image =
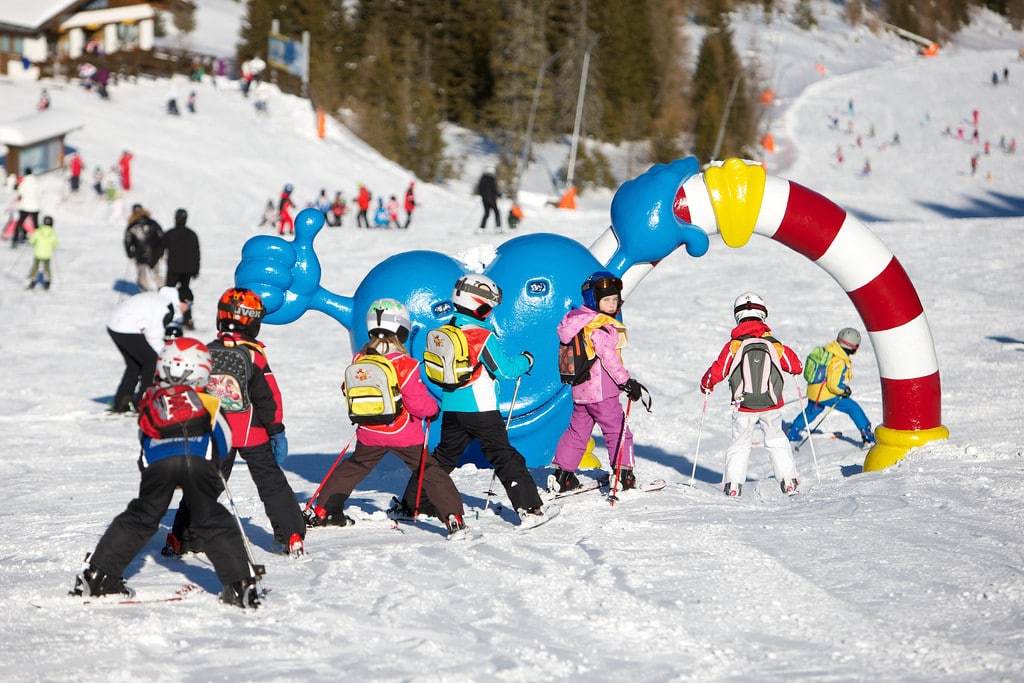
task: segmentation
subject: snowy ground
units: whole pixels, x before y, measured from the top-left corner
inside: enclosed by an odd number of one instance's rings
[[[134,425],[100,417],[122,367],[103,325],[127,273],[121,242],[123,223],[87,191],[62,202],[60,177],[45,176],[45,203],[61,238],[53,290],[24,292],[28,252],[0,247],[0,308],[10,331],[0,342],[6,388],[0,399],[5,450],[0,463],[0,655],[7,680],[373,680],[390,681],[693,680],[1022,680],[1023,514],[1024,328],[1018,304],[1024,211],[1022,158],[998,150],[999,135],[1023,139],[1024,69],[1005,31],[988,42],[976,34],[930,61],[906,56],[906,44],[876,39],[845,43],[843,74],[819,79],[784,104],[777,118],[780,151],[768,168],[820,192],[863,218],[901,260],[921,296],[936,342],[943,384],[943,421],[952,437],[916,450],[887,471],[861,473],[864,452],[844,441],[821,438],[797,454],[803,494],[781,497],[763,451],[756,448],[742,499],[720,494],[723,452],[729,441],[727,400],[720,390],[713,395],[703,427],[694,486],[690,487],[702,401],[696,382],[729,334],[732,298],[750,288],[768,299],[774,331],[802,355],[846,325],[863,327],[842,290],[813,264],[767,239],[733,251],[714,238],[707,257],[673,254],[643,281],[625,306],[631,341],[625,363],[654,395],[655,412],[632,414],[641,479],[666,478],[664,491],[636,495],[613,508],[593,493],[569,500],[558,520],[525,535],[513,531],[510,512],[468,519],[484,536],[478,543],[448,543],[430,523],[393,532],[381,524],[309,532],[304,564],[269,554],[270,528],[243,465],[236,468],[231,487],[271,592],[263,608],[250,614],[222,606],[206,592],[176,604],[141,607],[82,607],[64,596],[83,556],[136,491]],[[89,166],[112,164],[123,148],[135,152],[135,186],[125,201],[143,203],[166,226],[179,206],[187,207],[204,247],[202,276],[194,285],[200,337],[213,337],[214,301],[231,280],[242,243],[253,234],[262,205],[290,181],[301,202],[325,188],[352,196],[359,180],[378,193],[399,193],[411,178],[334,124],[319,141],[307,102],[277,96],[263,119],[237,91],[200,88],[197,115],[164,116],[165,81],[113,87],[107,103],[70,84],[47,83],[55,109],[78,111],[87,125],[69,138]],[[315,313],[284,327],[264,326],[269,356],[283,390],[291,450],[285,469],[304,503],[351,435],[337,392],[350,351],[345,330]],[[417,183],[421,206],[408,233],[355,231],[352,221],[317,238],[327,288],[350,294],[373,264],[401,250],[424,249],[479,254],[498,241],[474,233],[480,210],[470,188],[486,159],[467,152],[467,176],[444,186]],[[588,193],[575,213],[544,208],[544,175],[526,184],[526,232],[559,232],[589,245],[607,226],[610,194]],[[155,594],[190,580],[213,594],[220,586],[203,560],[172,561],[161,558],[162,531],[128,569],[129,585]],[[351,504],[367,513],[382,510],[408,477],[398,459],[387,459],[356,492]],[[877,368],[867,337],[855,361],[855,396],[876,423],[882,418]],[[969,119],[975,107],[992,149],[972,177],[968,160],[981,146],[940,135]],[[7,116],[31,112],[41,85],[0,81]],[[492,473],[464,466],[454,476],[468,506],[479,508]],[[797,33],[779,41],[795,62],[816,59],[814,42]],[[987,77],[1010,68],[1010,85],[993,88]],[[852,424],[838,415],[826,427],[852,434]],[[872,175],[859,175],[864,156],[871,159]],[[827,126],[832,112],[840,113],[840,131]],[[877,41],[893,62],[879,65]],[[880,148],[898,130],[902,145]],[[857,116],[843,114],[852,97]]]

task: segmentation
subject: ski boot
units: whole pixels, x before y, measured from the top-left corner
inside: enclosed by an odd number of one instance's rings
[[[724,491],[727,496],[734,497],[740,497],[742,490],[742,484],[733,482],[726,482],[724,486]]]
[[[861,431],[862,443],[862,448],[876,443],[876,439],[870,425]]]
[[[450,514],[445,524],[448,532],[447,538],[450,540],[464,536],[468,534],[468,529],[461,515],[454,514]]]
[[[636,489],[637,483],[635,475],[631,469],[627,468],[622,468],[619,477],[620,490],[624,491]]]
[[[69,595],[77,597],[95,597],[107,595],[119,595],[129,598],[134,597],[134,592],[126,586],[124,578],[111,576],[89,564],[80,575],[76,576],[73,588],[69,591]],[[86,555],[85,562],[88,563],[90,555]]]
[[[324,508],[320,506],[315,506],[304,513],[305,520],[308,527],[342,526],[346,526],[354,524],[354,520],[346,515],[342,511],[330,513]]]
[[[785,478],[780,483],[780,488],[783,493],[787,495],[793,495],[798,493],[798,487],[799,483],[796,478]]]
[[[561,493],[573,490],[581,487],[581,484],[574,472],[566,471],[560,468],[556,468],[555,473],[548,476],[547,486],[549,491],[555,493]]]
[[[254,579],[250,578],[244,580],[225,585],[219,597],[221,602],[244,609],[255,609],[260,606],[260,602]]]

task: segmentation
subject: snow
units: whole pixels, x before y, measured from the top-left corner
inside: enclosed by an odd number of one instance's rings
[[[727,249],[717,237],[703,259],[673,253],[640,284],[624,308],[631,339],[624,361],[654,397],[654,412],[632,411],[640,480],[666,479],[665,490],[628,497],[613,508],[592,492],[568,499],[556,521],[530,532],[516,532],[508,510],[467,519],[483,536],[473,543],[446,542],[435,525],[309,530],[306,563],[270,554],[270,525],[241,462],[230,485],[271,594],[255,613],[224,607],[207,592],[179,603],[134,607],[83,607],[64,596],[85,554],[137,491],[135,432],[131,421],[100,417],[123,366],[103,326],[128,273],[121,245],[123,219],[111,221],[111,206],[83,192],[64,201],[58,174],[40,177],[60,239],[53,290],[25,292],[28,250],[0,248],[3,372],[0,531],[0,651],[7,680],[209,680],[542,681],[1021,680],[1024,595],[1022,552],[1024,323],[1017,309],[1024,220],[1022,157],[999,150],[998,136],[1019,137],[1024,70],[1014,51],[1024,38],[986,15],[958,43],[930,60],[915,57],[909,42],[851,32],[837,23],[807,35],[775,22],[779,63],[815,64],[825,36],[843,54],[843,68],[805,80],[794,65],[772,124],[780,151],[766,160],[771,171],[818,191],[862,218],[898,257],[920,294],[936,342],[949,440],[927,443],[887,470],[863,474],[863,450],[823,436],[796,454],[803,493],[782,497],[763,449],[755,448],[743,497],[729,500],[720,491],[723,453],[730,440],[727,398],[715,391],[702,424],[698,379],[728,337],[733,297],[748,289],[766,297],[774,332],[803,355],[844,326],[863,327],[844,292],[816,266],[774,242],[757,237],[743,249]],[[48,87],[55,111],[74,111],[87,125],[69,137],[88,167],[112,165],[124,148],[136,154],[128,203],[141,202],[166,226],[181,205],[203,241],[203,270],[195,289],[200,338],[212,338],[215,297],[230,284],[241,246],[252,235],[266,200],[293,182],[299,202],[312,201],[321,187],[353,196],[360,180],[376,191],[398,194],[412,177],[331,121],[321,141],[308,103],[269,90],[270,116],[261,119],[237,90],[198,86],[198,114],[163,115],[167,80],[114,86],[105,102],[71,84],[0,81],[7,117],[31,113],[41,87]],[[351,436],[337,388],[351,353],[346,332],[325,316],[311,314],[288,326],[265,326],[262,336],[284,395],[290,446],[287,477],[304,504]],[[385,232],[323,230],[317,242],[328,290],[351,294],[373,265],[396,252],[427,248],[485,260],[500,240],[474,233],[481,210],[471,191],[487,153],[465,146],[462,178],[442,185],[417,182],[420,207],[408,232]],[[525,232],[558,232],[590,245],[607,227],[610,192],[587,192],[574,213],[543,206],[551,191],[544,168],[534,169],[524,182]],[[160,557],[163,528],[125,572],[140,593],[167,594],[186,580],[216,594],[220,584],[202,558],[173,561]],[[354,492],[351,509],[377,517],[408,477],[403,465],[391,456]],[[867,336],[855,362],[854,395],[876,424],[882,419],[877,366]],[[981,146],[940,134],[965,122],[976,107],[991,150],[972,177],[968,160]],[[469,466],[454,473],[468,507],[480,509],[492,473]],[[568,146],[539,147],[549,167],[565,162]],[[826,430],[854,433],[845,416],[833,415]],[[990,73],[1009,67],[1010,85],[991,86]],[[795,387],[788,385],[787,420],[795,414]],[[831,113],[840,113],[840,131],[828,128]],[[738,35],[770,30],[745,23]],[[864,156],[871,159],[872,175],[860,176]],[[880,148],[898,130],[902,145]],[[856,117],[843,114],[852,97]]]

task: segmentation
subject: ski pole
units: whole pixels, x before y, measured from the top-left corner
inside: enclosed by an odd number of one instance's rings
[[[425,422],[425,426],[423,446],[420,463],[414,512],[413,517],[413,523],[415,524],[417,520],[420,506],[425,464],[428,451],[428,446],[430,423],[431,422],[428,418]]]
[[[349,441],[342,450],[318,487],[307,503],[303,511],[304,512],[309,510],[317,499],[320,492],[335,469],[344,457],[356,436],[356,432],[353,432],[352,436]]]
[[[816,456],[816,452],[811,434],[813,430],[809,430],[807,439],[810,439],[812,458],[814,463],[817,481],[820,483],[821,479]],[[805,426],[807,423],[806,404],[803,400],[799,385],[797,389],[798,398],[801,403],[801,409],[805,422]],[[834,403],[822,418],[822,422],[834,406]],[[819,420],[819,426],[821,423]],[[799,446],[797,448],[798,451]]]
[[[624,413],[621,432],[616,450],[616,470],[612,490],[609,497],[609,502],[613,507],[617,499],[616,494],[621,471],[622,459],[621,455],[624,445],[632,401],[627,401],[627,405]]]
[[[249,540],[245,532],[231,492],[223,473],[218,466],[217,471],[222,482],[229,506],[234,517],[241,536],[249,564],[250,570],[250,575],[256,582],[259,586],[260,594],[265,596],[267,592],[261,577],[265,574],[265,565],[256,565]]]
[[[509,428],[522,379],[522,374],[517,378],[505,425],[507,433]],[[485,503],[484,511],[486,512],[489,506],[491,497],[495,495],[493,491],[497,473],[495,469],[487,494],[487,499]]]
[[[697,462],[701,442],[703,425],[705,419],[708,402],[708,394],[704,394],[704,398],[703,405],[699,421],[697,442],[694,455],[691,476],[690,487],[693,487],[695,479],[695,474],[697,466]]]

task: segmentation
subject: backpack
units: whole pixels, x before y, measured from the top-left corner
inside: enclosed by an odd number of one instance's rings
[[[742,342],[735,352],[729,382],[732,389],[734,401],[751,410],[763,410],[777,406],[782,396],[783,382],[782,370],[778,352],[773,344],[776,340],[771,337],[740,337]]]
[[[153,387],[146,392],[140,401],[138,425],[140,429],[146,436],[157,439],[184,438],[206,435],[211,429],[211,416],[194,388],[182,384],[163,387]]]
[[[227,347],[213,347],[209,349],[212,362],[210,380],[207,387],[207,392],[220,399],[222,412],[227,413],[247,412],[251,404],[248,390],[251,373],[250,365],[251,361],[246,350],[236,346]]]
[[[469,354],[469,346],[464,332],[456,325],[450,323],[428,331],[423,358],[423,366],[429,380],[446,390],[455,390],[468,382],[479,365],[472,363]]]
[[[353,361],[345,370],[343,390],[349,417],[353,424],[362,425],[390,424],[400,415],[403,409],[400,382],[394,366],[386,356],[372,352]]]
[[[561,383],[577,386],[587,381],[590,376],[590,371],[597,357],[589,357],[587,351],[587,344],[586,329],[582,328],[568,343],[559,343],[558,367]]]
[[[832,354],[826,351],[821,345],[814,348],[806,358],[804,366],[803,375],[808,384],[814,384],[824,382],[827,375],[827,367],[832,358]]]

